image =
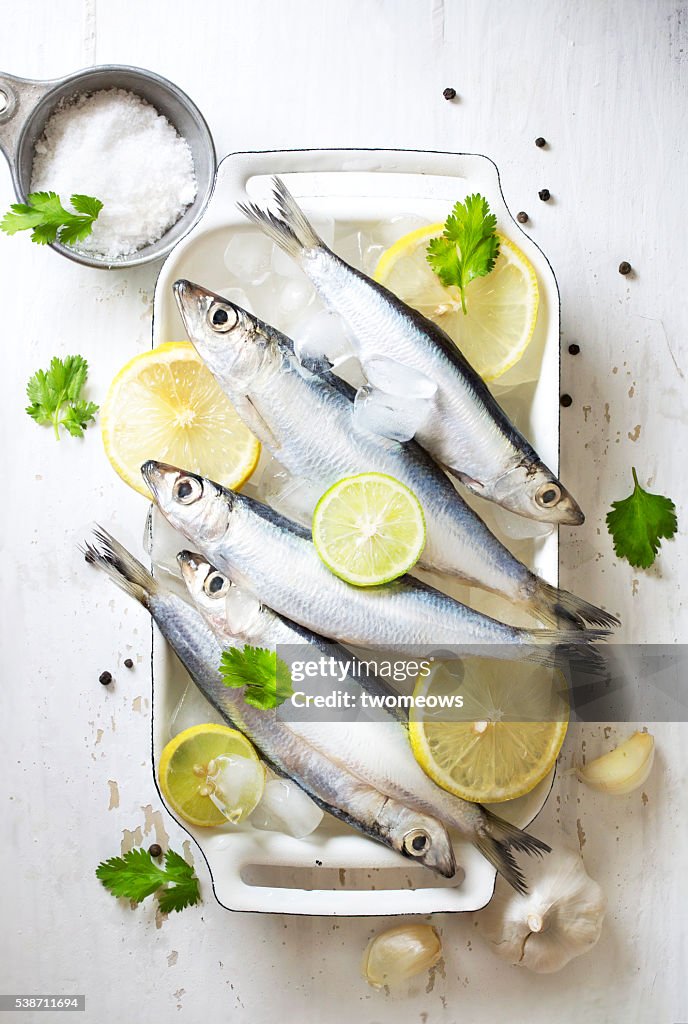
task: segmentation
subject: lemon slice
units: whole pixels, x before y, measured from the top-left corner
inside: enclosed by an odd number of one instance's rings
[[[537,279],[534,269],[525,254],[511,241],[499,233],[500,253],[492,271],[484,277],[476,278],[466,288],[467,314],[462,312],[459,288],[445,287],[427,262],[426,251],[429,240],[442,234],[445,225],[438,223],[416,230],[404,236],[381,255],[373,278],[443,328],[484,381],[493,381],[504,374],[520,360],[532,339],[538,312],[539,298]]]
[[[262,795],[265,782],[265,771],[251,743],[239,732],[227,726],[212,723],[194,726],[181,732],[168,743],[163,750],[158,769],[159,784],[165,800],[184,820],[196,826],[213,827],[242,821],[255,809]],[[224,794],[215,794],[216,784],[213,780],[219,773],[218,760],[238,767],[242,761],[256,766],[256,771],[242,773],[239,786],[232,787],[232,806],[228,807]],[[220,810],[219,803],[225,808]]]
[[[410,569],[419,558],[425,543],[425,523],[421,505],[411,490],[393,477],[373,472],[341,479],[321,497],[315,509],[313,520],[313,541],[320,557],[332,572],[347,582],[360,586],[373,586],[395,579]]]
[[[431,674],[417,683],[410,718],[410,738],[415,757],[427,774],[443,788],[468,801],[497,803],[516,798],[530,792],[547,774],[554,764],[566,735],[569,711],[565,680],[560,672],[526,662],[515,662],[473,657],[459,661],[439,663]],[[463,696],[463,708],[446,710],[448,698]],[[444,697],[445,707],[437,702]]]
[[[101,411],[102,435],[106,453],[115,470],[126,483],[146,496],[150,495],[141,478],[140,466],[149,459],[163,461],[206,476],[229,488],[236,489],[250,477],[259,459],[260,444],[247,428],[190,343],[173,341],[136,356],[121,369],[112,382]]]

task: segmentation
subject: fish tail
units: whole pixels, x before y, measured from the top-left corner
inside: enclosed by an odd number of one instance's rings
[[[94,530],[94,543],[88,542],[81,548],[87,560],[106,573],[119,587],[146,607],[149,607],[149,599],[159,590],[159,585],[150,572],[119,542],[100,526]]]
[[[540,629],[525,631],[525,641],[529,648],[527,660],[553,668],[561,668],[566,667],[577,668],[590,675],[607,676],[607,666],[601,653],[594,645],[594,641],[605,639],[609,634],[609,630],[599,629],[590,629],[582,630],[574,628],[558,629]]]
[[[239,203],[238,207],[245,216],[254,223],[280,248],[297,261],[304,249],[325,248],[324,244],[284,183],[279,177],[273,178],[274,196],[280,216],[269,210],[265,210],[254,203]]]
[[[565,590],[559,589],[537,578],[535,587],[527,602],[530,612],[551,626],[561,626],[583,630],[590,626],[608,629],[621,625],[619,619],[611,613],[588,602]]]
[[[482,811],[485,818],[485,825],[474,840],[476,847],[516,891],[523,895],[527,894],[528,890],[524,876],[511,852],[512,848],[516,850],[540,857],[552,850],[547,844],[494,814],[482,806]]]

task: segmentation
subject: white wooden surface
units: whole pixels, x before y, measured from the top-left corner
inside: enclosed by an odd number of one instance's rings
[[[467,918],[437,918],[446,951],[439,969],[415,983],[405,1002],[368,989],[358,974],[363,946],[384,921],[300,919],[228,914],[214,903],[204,863],[195,857],[204,892],[204,905],[161,920],[147,903],[134,911],[107,896],[93,875],[94,866],[127,844],[167,839],[179,849],[185,838],[160,805],[149,771],[150,628],[146,614],[88,573],[74,548],[91,519],[111,525],[125,541],[139,545],[142,502],[109,471],[96,429],[82,442],[56,442],[23,414],[25,380],[54,353],[82,352],[91,361],[90,394],[98,400],[121,362],[148,346],[155,267],[113,275],[80,268],[19,238],[0,238],[4,399],[1,410],[5,463],[2,542],[2,643],[3,803],[1,992],[86,992],[88,1021],[297,1020],[333,1022],[463,1021],[678,1021],[688,1019],[685,983],[686,725],[657,725],[659,760],[645,792],[616,802],[594,796],[562,773],[537,830],[549,838],[560,828],[582,845],[586,866],[609,894],[609,918],[597,950],[556,975],[540,978],[502,964],[485,949]],[[551,259],[562,291],[564,388],[575,400],[562,414],[562,475],[589,514],[584,528],[563,530],[562,582],[621,614],[624,640],[682,642],[687,638],[681,591],[688,560],[683,530],[647,574],[616,562],[602,521],[610,500],[626,495],[631,466],[685,509],[687,313],[685,300],[687,7],[683,0],[453,0],[204,0],[191,6],[178,0],[61,0],[9,0],[3,5],[0,68],[26,77],[49,78],[95,62],[126,62],[156,69],[188,90],[209,119],[219,151],[306,146],[392,146],[482,151],[497,160],[507,203],[531,214],[529,229]],[[571,730],[563,759],[603,749],[601,726]],[[0,209],[12,202],[9,174],[0,166]],[[637,268],[631,279],[616,273],[622,258]],[[109,690],[96,681],[105,667],[116,675]],[[459,102],[443,101],[445,85],[457,88]],[[542,186],[553,192],[549,205],[536,198]],[[575,339],[583,351],[573,359],[565,349]],[[550,140],[545,151],[533,146],[537,134]]]

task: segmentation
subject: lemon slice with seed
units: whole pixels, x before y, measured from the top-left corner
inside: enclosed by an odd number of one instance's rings
[[[313,541],[320,557],[332,572],[347,582],[360,586],[372,586],[393,580],[408,571],[419,558],[425,543],[425,523],[421,505],[411,490],[393,477],[372,472],[342,479],[328,490],[318,502],[313,516]]]
[[[209,723],[191,727],[178,734],[163,749],[158,770],[160,788],[166,801],[186,822],[201,827],[215,827],[227,824],[229,819],[235,824],[245,819],[255,809],[262,795],[265,782],[265,771],[251,743],[239,732],[225,725]],[[256,765],[256,772],[242,774],[242,785],[233,788],[232,807],[227,807],[224,800],[215,802],[212,798],[218,767],[217,762],[231,758],[244,760]],[[217,806],[221,802],[225,807],[224,812]]]
[[[426,252],[429,241],[443,233],[444,224],[438,223],[416,230],[404,236],[381,255],[373,278],[443,328],[484,381],[492,381],[502,376],[522,358],[532,338],[538,313],[539,297],[537,278],[533,267],[523,252],[510,240],[499,233],[500,253],[492,271],[484,277],[476,278],[466,287],[467,314],[462,312],[459,288],[445,287],[427,262]]]
[[[101,411],[101,424],[104,446],[111,463],[123,480],[140,493],[151,497],[141,478],[140,466],[149,459],[163,461],[208,477],[229,488],[236,489],[248,479],[256,467],[260,453],[260,444],[246,426],[190,343],[170,342],[136,356],[121,369],[112,382]]]
[[[443,788],[468,801],[497,803],[517,798],[531,791],[553,767],[566,735],[569,709],[565,679],[559,671],[523,661],[518,662],[472,657],[459,661],[439,663],[430,675],[417,683],[410,715],[410,737],[414,753],[423,770]],[[449,708],[448,700],[459,695],[463,698],[463,708]]]

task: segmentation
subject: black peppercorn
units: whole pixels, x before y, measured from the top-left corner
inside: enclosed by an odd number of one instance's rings
[[[627,275],[631,272],[632,268],[630,263],[626,261],[622,261],[619,266],[618,270],[621,275]]]
[[[546,146],[546,141],[543,137],[539,137],[535,139],[535,144],[538,148],[542,148]]]
[[[541,200],[546,202],[551,198],[551,194],[548,188],[544,188],[538,192],[538,195]]]
[[[560,398],[560,403],[563,407],[567,408],[571,406],[573,402],[572,397],[568,394],[562,394]]]
[[[522,224],[527,223],[529,219],[528,214],[524,211],[520,211],[517,215],[517,221]]]
[[[443,90],[443,97],[449,101],[455,99],[457,94],[455,89],[452,87],[448,87]]]
[[[101,673],[99,677],[99,682],[103,685],[109,685],[112,681],[112,674],[106,670]]]
[[[580,347],[577,343],[573,343],[569,345],[568,350],[571,355],[576,355],[580,353]]]
[[[159,858],[162,854],[162,850],[161,846],[157,843],[153,843],[148,850],[150,856],[154,858]]]
[[[134,665],[134,661],[130,658],[126,658],[124,661],[124,666],[128,669],[133,669]]]

